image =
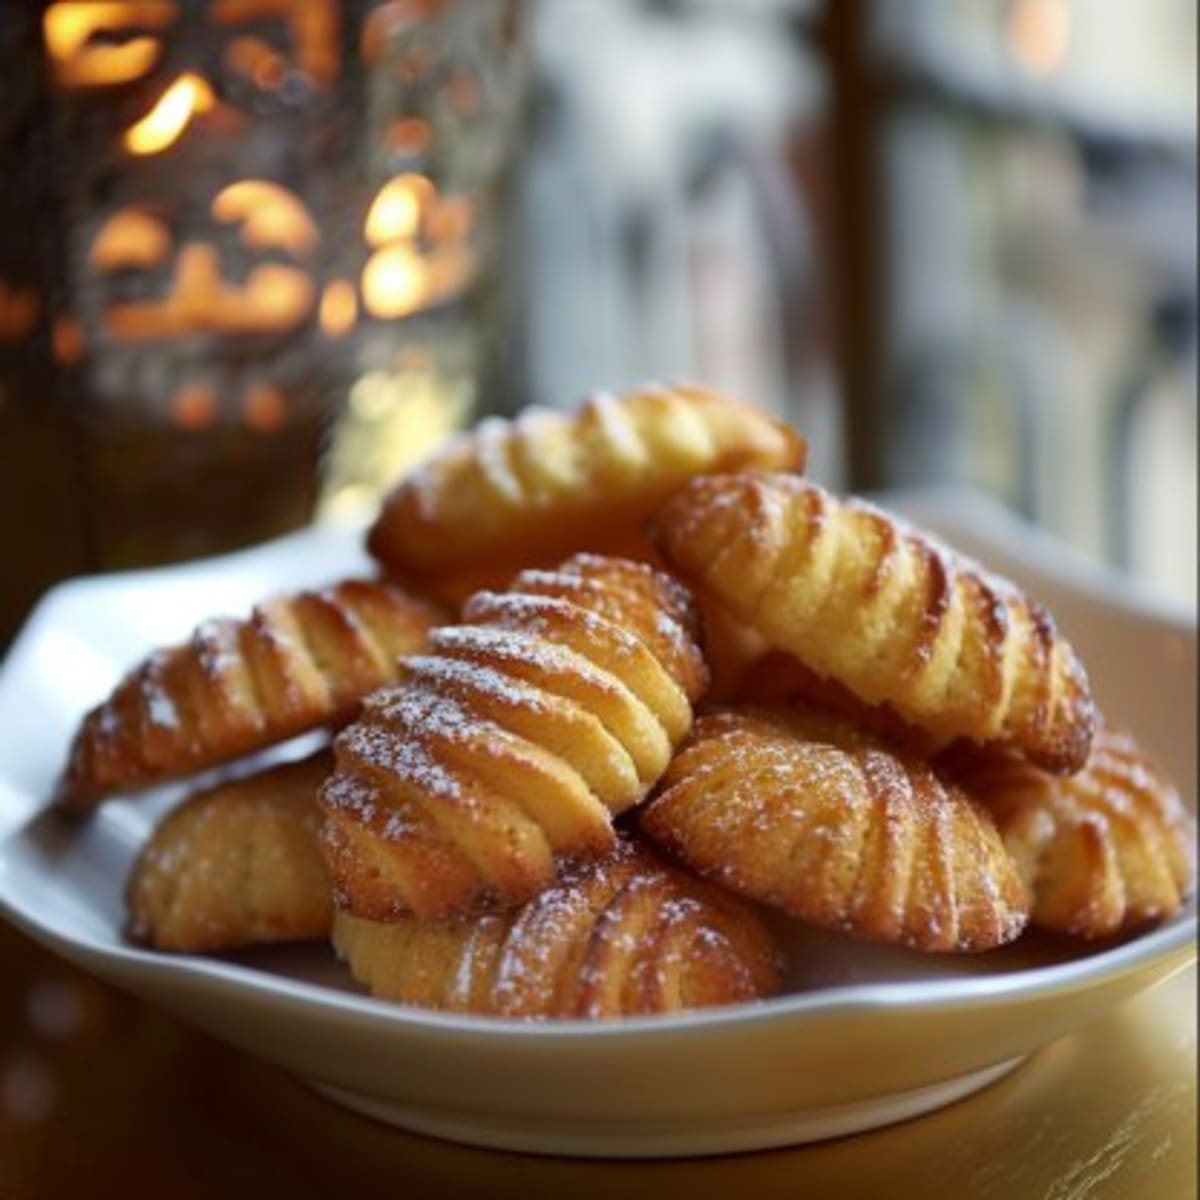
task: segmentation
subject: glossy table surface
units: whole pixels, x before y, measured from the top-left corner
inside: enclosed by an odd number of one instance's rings
[[[215,1042],[55,960],[8,928],[0,928],[0,1192],[4,1200],[89,1194],[99,1180],[120,1181],[125,1196],[209,1197],[318,1196],[654,1197],[969,1197],[973,1200],[1179,1200],[1196,1192],[1196,972],[1194,967],[1042,1052],[988,1090],[925,1118],[864,1135],[792,1150],[687,1162],[613,1163],[545,1159],[464,1148],[382,1127],[332,1106],[286,1074]]]

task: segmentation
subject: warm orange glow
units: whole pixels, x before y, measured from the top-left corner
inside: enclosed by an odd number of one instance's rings
[[[84,332],[78,320],[69,316],[64,316],[57,319],[52,331],[52,353],[56,361],[65,366],[73,366],[82,359],[86,346]]]
[[[285,330],[297,325],[311,310],[315,301],[315,288],[311,279],[304,273],[294,268],[275,264],[265,264],[250,271],[242,292],[224,296],[223,304],[233,300],[233,312],[224,324],[228,327],[232,319],[234,329]]]
[[[163,50],[160,39],[140,32],[124,42],[100,41],[98,35],[112,35],[131,30],[160,30],[170,25],[177,17],[177,5],[169,0],[139,0],[122,3],[87,0],[65,1],[51,5],[43,17],[43,31],[47,50],[53,62],[57,81],[65,87],[86,87],[124,83],[143,77],[157,64]]]
[[[418,117],[408,117],[395,120],[388,129],[386,136],[387,146],[393,153],[414,156],[420,155],[428,150],[431,140],[431,132],[428,122]]]
[[[40,308],[38,296],[33,290],[18,288],[10,288],[4,281],[0,279],[0,341],[16,341],[26,336],[32,329],[36,322]]]
[[[473,262],[466,242],[474,220],[470,200],[463,196],[439,197],[436,186],[425,176],[410,173],[397,176],[384,185],[371,205],[364,227],[365,241],[375,249],[362,274],[363,307],[372,315],[386,319],[400,318],[426,305],[439,302],[460,289],[473,273]]]
[[[218,400],[214,391],[208,384],[193,383],[184,386],[176,393],[172,401],[171,414],[174,423],[185,431],[194,432],[210,427],[215,421],[218,408]]]
[[[235,39],[230,43],[225,53],[226,64],[252,82],[262,90],[275,91],[282,82],[286,66],[284,59],[268,44],[257,37],[246,35]]]
[[[425,211],[436,200],[436,190],[431,182],[423,176],[415,174],[404,174],[389,180],[375,197],[367,216],[364,228],[365,239],[370,246],[379,247],[391,242],[415,237],[420,228]]]
[[[429,237],[435,241],[444,243],[465,240],[471,229],[473,211],[469,196],[450,196],[438,202],[428,214],[426,226]]]
[[[224,188],[213,201],[211,212],[216,220],[229,224],[240,223],[242,242],[250,249],[281,248],[299,256],[307,255],[315,249],[319,239],[317,227],[302,202],[292,193],[280,185],[261,180],[244,180]]]
[[[171,233],[160,219],[142,210],[128,209],[117,213],[104,224],[93,241],[89,253],[89,261],[93,269],[103,273],[132,268],[148,269],[162,264],[169,259],[172,245]]]
[[[110,305],[105,312],[106,327],[116,336],[128,339],[167,339],[199,333],[246,334],[285,332],[299,325],[313,309],[317,289],[304,269],[279,263],[264,263],[250,270],[243,285],[225,281],[217,248],[204,243],[188,243],[180,249],[165,297]],[[303,204],[288,189],[264,180],[243,180],[224,188],[210,205],[213,218],[219,222],[239,225],[242,242],[253,250],[274,248],[302,256],[315,250],[319,232]],[[91,246],[90,263],[100,272],[157,267],[170,261],[173,237],[166,225],[144,210],[128,209],[115,214],[102,228]]]
[[[192,72],[185,72],[171,84],[158,100],[150,112],[127,131],[123,143],[132,154],[151,155],[165,150],[181,137],[195,116],[210,110],[215,103],[215,97],[207,81]]]
[[[1062,64],[1069,46],[1071,30],[1070,0],[1015,0],[1009,12],[1008,27],[1008,38],[1014,57],[1031,73],[1041,75],[1051,74]]]
[[[323,459],[324,490],[319,504],[318,520],[361,517],[378,506],[379,498],[394,480],[462,425],[468,408],[462,380],[425,348],[398,347],[386,370],[367,370],[349,389],[344,420],[339,420]]]
[[[430,303],[441,301],[458,292],[470,280],[474,267],[472,257],[463,246],[455,246],[439,252],[429,259],[428,266],[427,299]]]
[[[390,246],[376,252],[368,261],[362,276],[364,305],[371,314],[379,318],[392,319],[408,315],[421,307],[427,296],[426,271],[425,264],[415,250],[407,246]]]
[[[277,386],[269,383],[259,383],[250,387],[244,397],[242,407],[243,417],[247,426],[258,433],[270,433],[280,429],[286,418],[286,407],[283,395]]]
[[[339,71],[340,49],[339,15],[336,0],[212,0],[208,15],[214,24],[220,26],[237,26],[248,22],[274,18],[286,23],[292,32],[300,68],[317,84],[329,87],[336,79]]]
[[[334,280],[327,284],[322,295],[319,312],[319,322],[322,329],[329,337],[338,338],[345,336],[353,327],[357,319],[357,296],[353,285],[347,280]]]
[[[315,287],[306,273],[296,268],[268,262],[250,271],[243,286],[226,283],[221,277],[219,260],[215,248],[202,244],[187,244],[179,254],[172,290],[163,300],[111,305],[106,312],[106,324],[116,336],[134,339],[174,338],[204,332],[225,334],[274,333],[294,329],[311,311],[315,298]]]

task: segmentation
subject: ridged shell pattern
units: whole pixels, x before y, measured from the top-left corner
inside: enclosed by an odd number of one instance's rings
[[[186,643],[152,653],[120,682],[110,697],[86,716],[73,742],[56,798],[71,807],[89,807],[108,793],[198,771],[321,726],[342,724],[354,715],[362,696],[396,677],[397,657],[422,648],[429,629],[443,617],[439,609],[390,584],[352,579],[324,588],[279,596],[255,607],[248,620],[216,619],[201,624]]]
[[[367,922],[340,912],[335,919],[333,942],[354,976],[376,995],[415,1006],[514,1018],[610,1018],[663,1013],[754,1000],[774,993],[779,987],[778,953],[769,930],[752,907],[669,866],[641,846],[622,840],[607,857],[567,869],[561,878],[521,908],[442,921],[401,920],[389,923]]]
[[[989,812],[918,760],[836,717],[811,709],[721,711],[700,718],[639,820],[639,828],[653,842],[711,881],[815,924],[874,939],[899,942],[924,951],[974,951],[992,948],[1018,936],[1028,918],[1028,898]]]
[[[336,740],[337,770],[323,790],[323,843],[340,906],[361,917],[384,921],[401,915],[444,916],[479,906],[520,904],[552,882],[562,859],[603,855],[614,845],[612,817],[639,801],[661,775],[692,721],[691,704],[707,684],[694,607],[686,590],[664,575],[637,563],[578,554],[554,571],[522,571],[506,593],[479,592],[465,606],[463,624],[435,630],[427,654],[405,658],[401,682],[370,697],[356,722]]]
[[[127,887],[130,937],[160,949],[195,952],[232,949],[255,944],[327,936],[332,918],[331,890],[318,844],[319,810],[316,791],[332,768],[332,755],[325,751],[309,759],[276,767],[194,794],[169,813],[153,832],[134,865]]]
[[[655,537],[668,562],[699,589],[711,593],[775,647],[795,655],[807,668],[838,683],[867,704],[887,704],[903,719],[934,734],[943,744],[962,738],[1011,747],[1046,769],[1069,773],[1085,763],[1096,716],[1081,662],[1046,611],[1013,586],[901,520],[861,501],[842,501],[813,483],[794,476],[749,472],[696,478],[667,503],[655,518]]]
[[[1097,733],[1086,768],[1070,778],[1052,776],[1015,757],[976,757],[970,763],[959,757],[957,777],[965,788],[989,807],[1033,897],[1033,923],[1049,929],[1085,937],[1103,937],[1175,915],[1195,886],[1197,830],[1174,785],[1156,768],[1129,735],[1103,724]]]
[[[685,480],[698,472],[754,466],[784,470],[801,468],[805,453],[804,439],[762,412],[700,387],[681,386],[590,397],[575,414],[531,407],[513,420],[489,419],[436,452],[392,491],[368,536],[369,549],[390,571],[430,575],[479,571],[487,563],[517,567],[551,563],[576,550],[631,554],[631,543],[641,542],[640,523]]]

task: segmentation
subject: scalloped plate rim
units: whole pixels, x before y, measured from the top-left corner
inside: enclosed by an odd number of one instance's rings
[[[206,1004],[235,1004],[239,997],[278,1002],[297,1017],[350,1019],[401,1039],[418,1038],[444,1044],[529,1047],[646,1045],[651,1037],[673,1046],[713,1031],[748,1026],[793,1030],[861,1013],[938,1014],[984,1007],[1015,1009],[1033,1000],[1081,992],[1141,974],[1147,987],[1159,983],[1195,959],[1197,918],[1193,908],[1165,925],[1069,961],[980,977],[853,983],[786,995],[754,1004],[614,1022],[559,1021],[530,1023],[411,1009],[215,957],[156,954],[122,942],[120,930],[104,919],[104,939],[70,927],[70,919],[37,912],[36,897],[10,895],[13,876],[29,864],[16,865],[13,853],[28,823],[38,819],[40,805],[35,796],[15,789],[5,771],[6,747],[0,744],[0,823],[19,809],[19,818],[0,839],[0,914],[44,944],[134,992],[148,990],[161,1001],[162,985],[176,982]],[[1077,594],[1085,604],[1140,619],[1137,628],[1183,636],[1194,655],[1195,614],[1147,597],[1128,581],[1026,526],[1011,513],[976,493],[940,490],[899,493],[876,498],[912,516],[933,522],[944,536],[972,538]],[[353,527],[313,527],[221,557],[174,566],[66,581],[45,594],[0,668],[0,713],[17,701],[7,694],[6,681],[31,667],[30,655],[44,631],[98,597],[122,597],[150,582],[183,586],[219,572],[255,571],[274,556],[289,562],[313,549],[337,561],[337,570],[355,570],[367,563]]]

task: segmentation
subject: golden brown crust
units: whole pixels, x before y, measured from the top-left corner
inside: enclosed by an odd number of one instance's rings
[[[319,810],[316,790],[332,769],[332,754],[326,752],[193,794],[160,822],[134,864],[126,889],[130,937],[158,949],[191,952],[229,950],[260,943],[325,937],[332,919],[332,893],[318,845]]]
[[[322,725],[340,725],[352,717],[363,695],[395,678],[397,657],[421,649],[430,628],[443,618],[440,610],[390,584],[352,579],[329,587],[277,597],[258,605],[247,620],[217,619],[200,625],[187,643],[155,652],[125,676],[109,698],[86,716],[76,735],[56,794],[60,803],[85,810],[110,793],[192,773],[266,747]]]
[[[834,680],[867,705],[888,705],[902,720],[928,731],[942,744],[961,738],[1010,747],[1049,770],[1071,772],[1085,762],[1096,716],[1083,666],[1046,612],[1017,589],[923,533],[865,502],[840,500],[814,484],[794,476],[749,472],[693,480],[665,505],[655,519],[654,536],[667,561],[702,592],[710,592],[775,647],[790,653],[817,675]]]
[[[576,866],[520,909],[438,921],[409,918],[390,923],[372,922],[337,913],[333,942],[354,976],[377,996],[423,1007],[515,1018],[607,1018],[664,1013],[753,1000],[773,994],[779,987],[779,955],[768,928],[751,906],[662,862],[645,847],[622,839],[604,858]]]
[[[768,415],[698,386],[683,386],[592,397],[573,414],[530,408],[512,422],[493,418],[445,446],[395,487],[369,533],[368,548],[390,572],[432,577],[465,576],[484,586],[498,586],[519,567],[552,563],[577,550],[641,559],[649,549],[640,527],[657,506],[690,476],[707,471],[756,466],[773,469],[801,469],[805,454],[804,440]]]
[[[734,705],[775,705],[804,704],[841,716],[864,731],[880,736],[920,757],[930,757],[943,749],[936,736],[905,721],[885,705],[871,705],[864,702],[837,681],[819,676],[793,656],[782,651],[770,650],[758,657],[742,672],[732,697]]]
[[[600,856],[613,845],[612,817],[641,799],[666,768],[673,749],[691,726],[691,703],[707,684],[694,607],[682,586],[640,564],[579,554],[554,571],[522,571],[506,594],[479,593],[466,606],[463,624],[434,631],[428,655],[405,658],[402,682],[375,694],[336,743],[338,769],[324,789],[323,844],[340,905],[360,917],[383,921],[409,913],[437,918],[487,904],[518,905],[552,882],[561,859]]]
[[[1029,914],[1026,893],[988,812],[917,759],[831,715],[811,708],[729,710],[701,717],[640,818],[641,831],[692,869],[740,894],[817,924],[874,939],[900,942],[924,951],[976,951],[995,947],[1019,935]]]
[[[1176,913],[1195,886],[1196,828],[1176,789],[1128,735],[1101,724],[1087,766],[1069,779],[1050,775],[1013,756],[956,755],[953,770],[963,787],[988,806],[1033,898],[1032,922],[1042,927],[1087,938],[1103,937],[1168,918]]]

